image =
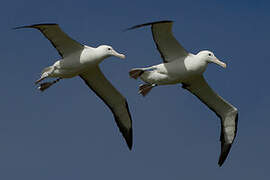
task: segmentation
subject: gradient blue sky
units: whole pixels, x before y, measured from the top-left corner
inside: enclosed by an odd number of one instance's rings
[[[64,1],[11,0],[0,3],[1,34],[0,109],[0,179],[7,180],[25,179],[30,180],[63,179],[67,180],[106,179],[130,180],[145,179],[168,180],[179,179],[232,179],[259,180],[270,179],[269,159],[270,146],[269,139],[269,125],[270,86],[269,84],[270,2],[265,0],[250,1],[214,0],[149,1],[143,0],[129,1],[125,0],[113,1],[66,0]],[[176,37],[186,49],[193,53],[206,49],[212,50],[216,56],[227,63],[228,69],[223,69],[215,65],[209,65],[205,75],[207,80],[213,89],[239,109],[239,127],[237,136],[228,158],[222,168],[218,167],[217,162],[220,150],[219,136],[220,132],[220,120],[197,99],[178,85],[155,88],[145,99],[137,94],[137,88],[140,82],[128,78],[128,72],[131,68],[157,64],[162,61],[152,39],[150,28],[124,32],[122,30],[133,25],[147,22],[167,19],[175,21],[173,30]],[[63,30],[79,42],[92,46],[103,44],[110,44],[118,51],[127,55],[126,62],[113,57],[104,61],[101,66],[105,74],[114,85],[127,97],[133,118],[134,138],[134,149],[130,152],[120,134],[110,111],[100,99],[78,78],[64,80],[41,94],[34,85],[42,69],[59,59],[58,53],[38,31],[29,29],[15,31],[10,29],[15,26],[49,22],[60,24]]]

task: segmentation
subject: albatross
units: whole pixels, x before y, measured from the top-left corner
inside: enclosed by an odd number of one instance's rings
[[[121,94],[105,77],[99,67],[99,65],[106,57],[115,56],[124,59],[126,55],[116,52],[111,46],[105,45],[101,45],[96,48],[84,45],[83,45],[72,39],[65,33],[61,29],[58,24],[34,24],[36,25],[23,26],[17,27],[13,29],[34,28],[40,31],[51,43],[56,49],[61,57],[61,59],[56,61],[52,66],[47,67],[42,71],[41,76],[34,84],[39,84],[39,90],[44,91],[52,85],[65,78],[71,78],[79,75],[81,78],[90,89],[95,92],[98,97],[102,99],[112,112],[116,122],[130,150],[132,147],[132,122],[131,117],[126,99]],[[40,82],[47,78],[58,78],[51,82],[46,82],[42,83]]]
[[[181,83],[183,88],[187,90],[197,97],[217,115],[221,120],[221,133],[220,137],[221,145],[221,151],[218,163],[221,167],[228,155],[237,132],[238,109],[215,93],[206,81],[203,75],[209,63],[214,63],[226,69],[226,64],[216,58],[213,52],[206,50],[200,51],[199,53],[195,54],[190,53],[183,48],[173,35],[172,31],[173,21],[157,21],[159,22],[154,22],[137,25],[127,29],[130,30],[146,26],[151,26],[153,39],[160,54],[163,60],[163,63],[149,67],[143,68],[137,68],[131,69],[129,73],[130,77],[135,79],[139,78],[146,83],[139,86],[139,93],[145,97],[150,92],[152,88],[162,85],[168,85]]]

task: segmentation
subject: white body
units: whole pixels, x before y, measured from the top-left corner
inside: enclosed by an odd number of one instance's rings
[[[204,61],[201,61],[199,55],[195,55],[190,53],[190,54],[183,59],[178,59],[174,61],[163,63],[146,68],[141,68],[145,70],[146,70],[140,77],[144,82],[153,84],[162,85],[184,83],[190,79],[195,76],[202,75],[206,68],[208,63]]]
[[[71,78],[77,76],[82,73],[90,69],[92,68],[90,67],[95,67],[104,60],[104,59],[109,56],[102,54],[102,52],[101,47],[94,48],[89,46],[84,45],[84,49],[82,51],[76,52],[75,52],[64,58],[57,61],[51,66],[44,69],[42,73],[41,77],[52,77],[67,78]]]

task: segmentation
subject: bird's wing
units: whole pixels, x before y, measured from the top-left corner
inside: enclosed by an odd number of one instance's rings
[[[183,84],[183,88],[187,89],[188,90],[193,94],[196,96],[206,105],[213,111],[215,112],[217,116],[221,119],[221,134],[220,138],[221,144],[221,153],[220,155],[218,164],[221,166],[223,164],[227,157],[230,150],[232,144],[235,138],[237,131],[238,114],[238,110],[232,105],[225,100],[213,91],[209,85],[208,85],[203,76],[199,76],[191,81],[187,84]]]
[[[109,107],[113,114],[116,122],[121,132],[124,137],[129,148],[130,150],[132,147],[132,121],[127,102],[126,100],[120,93],[105,77],[97,65],[96,67],[91,69],[88,71],[81,74],[80,75],[80,76],[88,86],[91,89],[95,92],[97,96],[101,98],[108,107]]]
[[[180,44],[175,38],[173,35],[172,31],[173,21],[157,21],[159,22],[154,22],[137,25],[130,28],[128,30],[139,28],[145,26],[151,25],[152,35],[155,42],[157,48],[160,53],[162,58],[165,63],[173,61],[179,58],[183,58],[187,56],[189,54],[188,53]]]
[[[66,33],[62,31],[58,24],[34,24],[36,25],[23,26],[17,27],[13,29],[30,28],[34,28],[39,30],[51,43],[57,50],[61,57],[63,58],[75,52],[80,51],[84,49],[84,46],[69,37]]]

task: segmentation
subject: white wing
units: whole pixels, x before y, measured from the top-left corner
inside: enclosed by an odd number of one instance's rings
[[[61,57],[63,57],[63,58],[77,51],[80,51],[84,49],[84,46],[69,37],[66,33],[62,31],[58,24],[34,24],[36,25],[23,26],[14,28],[14,29],[29,28],[33,28],[37,29],[42,32],[42,33],[51,43],[57,50]]]
[[[237,132],[238,110],[232,105],[226,101],[212,90],[207,83],[203,77],[204,76],[201,76],[196,78],[187,84],[183,84],[183,88],[187,89],[188,90],[193,94],[196,96],[206,105],[213,111],[215,112],[217,116],[221,119],[221,134],[220,138],[221,144],[221,153],[220,155],[218,164],[221,166],[224,162],[226,159]]]
[[[114,88],[110,82],[106,79],[101,71],[98,66],[84,73],[80,74],[80,76],[88,86],[91,89],[95,92],[97,96],[101,98],[108,107],[109,107],[113,114],[116,122],[127,143],[129,148],[131,149],[132,147],[132,121],[127,102],[125,98],[119,93],[117,89]]]
[[[158,22],[152,22],[134,26],[128,29],[129,30],[142,27],[145,26],[151,25],[151,27],[153,38],[155,42],[156,46],[162,57],[164,62],[170,62],[176,60],[176,59],[184,57],[188,55],[188,53],[179,43],[175,38],[173,35],[172,30],[173,21],[160,21]]]

